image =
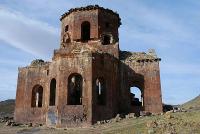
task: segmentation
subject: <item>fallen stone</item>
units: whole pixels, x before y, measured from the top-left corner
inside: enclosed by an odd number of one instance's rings
[[[5,124],[6,126],[10,126],[11,124],[10,120],[9,122],[8,120]]]
[[[30,123],[26,125],[29,127],[32,127],[33,125],[34,124]]]
[[[101,121],[97,121],[97,124],[100,125],[101,123]]]
[[[152,114],[152,113],[144,111],[140,111],[140,116],[143,116],[141,117],[146,116],[151,116]]]
[[[115,118],[114,119],[115,122],[119,122],[122,118],[121,119],[120,114],[117,114]]]

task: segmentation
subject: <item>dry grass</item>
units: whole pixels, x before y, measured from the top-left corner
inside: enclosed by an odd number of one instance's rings
[[[3,114],[9,114],[13,115],[14,111],[15,104],[15,100],[8,100],[0,102],[0,115]]]
[[[187,109],[196,108],[194,107],[199,108],[200,108],[200,95],[198,96],[190,101],[189,101],[181,106],[184,108]]]
[[[181,106],[188,110],[188,112],[183,112],[171,113],[169,112],[163,115],[159,115],[146,117],[133,118],[129,119],[124,119],[119,122],[110,123],[99,125],[95,125],[89,128],[75,128],[59,129],[55,129],[44,127],[45,126],[39,127],[24,127],[20,126],[14,127],[5,126],[4,123],[0,123],[0,134],[55,134],[163,134],[167,133],[184,134],[200,134],[200,110],[196,108],[190,108],[193,107],[199,107],[200,97],[198,97],[193,100]],[[13,110],[14,106],[14,103],[10,103],[10,108],[8,104],[9,103],[4,103],[8,105],[0,105],[1,110],[9,112]]]
[[[170,113],[169,112],[170,116],[169,118],[168,114],[154,116],[146,117],[142,117],[134,119],[124,119],[119,122],[112,123],[99,125],[94,125],[93,127],[87,128],[79,128],[57,129],[52,129],[44,127],[10,127],[3,125],[5,124],[0,124],[0,134],[13,134],[17,133],[24,134],[31,134],[35,133],[40,134],[140,134],[157,133],[155,134],[169,133],[188,134],[190,133],[195,134],[199,134],[200,132],[200,111],[189,111],[191,112],[174,113]],[[150,122],[154,122],[155,124],[151,126],[146,125]]]

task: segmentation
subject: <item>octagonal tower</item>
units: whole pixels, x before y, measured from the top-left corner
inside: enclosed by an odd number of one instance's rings
[[[61,22],[61,44],[60,48],[63,49],[72,49],[70,45],[88,45],[88,46],[91,50],[92,51],[102,51],[109,54],[113,55],[118,58],[119,56],[119,49],[118,40],[119,42],[118,33],[118,29],[121,24],[120,18],[118,14],[109,9],[106,9],[97,5],[93,6],[90,6],[78,8],[71,9],[60,18]]]

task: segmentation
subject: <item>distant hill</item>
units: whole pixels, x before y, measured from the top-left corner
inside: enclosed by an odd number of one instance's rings
[[[10,100],[1,101],[0,104],[0,116],[13,116],[15,104],[15,100],[13,99],[8,99]]]
[[[191,100],[187,102],[180,106],[183,108],[187,109],[196,108],[200,108],[200,95]]]

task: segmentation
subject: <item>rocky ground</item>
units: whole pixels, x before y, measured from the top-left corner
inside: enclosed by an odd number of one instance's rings
[[[173,110],[157,115],[152,115],[148,113],[143,113],[141,117],[135,117],[133,113],[125,116],[118,115],[114,118],[110,120],[98,122],[97,124],[89,128],[69,128],[61,129],[47,128],[46,126],[42,126],[38,125],[34,126],[31,124],[17,124],[13,122],[12,118],[6,117],[0,119],[0,134],[99,134],[103,133],[108,134],[200,134],[200,104],[199,106],[196,100],[195,100],[195,104],[190,104],[194,102],[194,101],[190,102],[189,104],[180,106],[180,108]]]

